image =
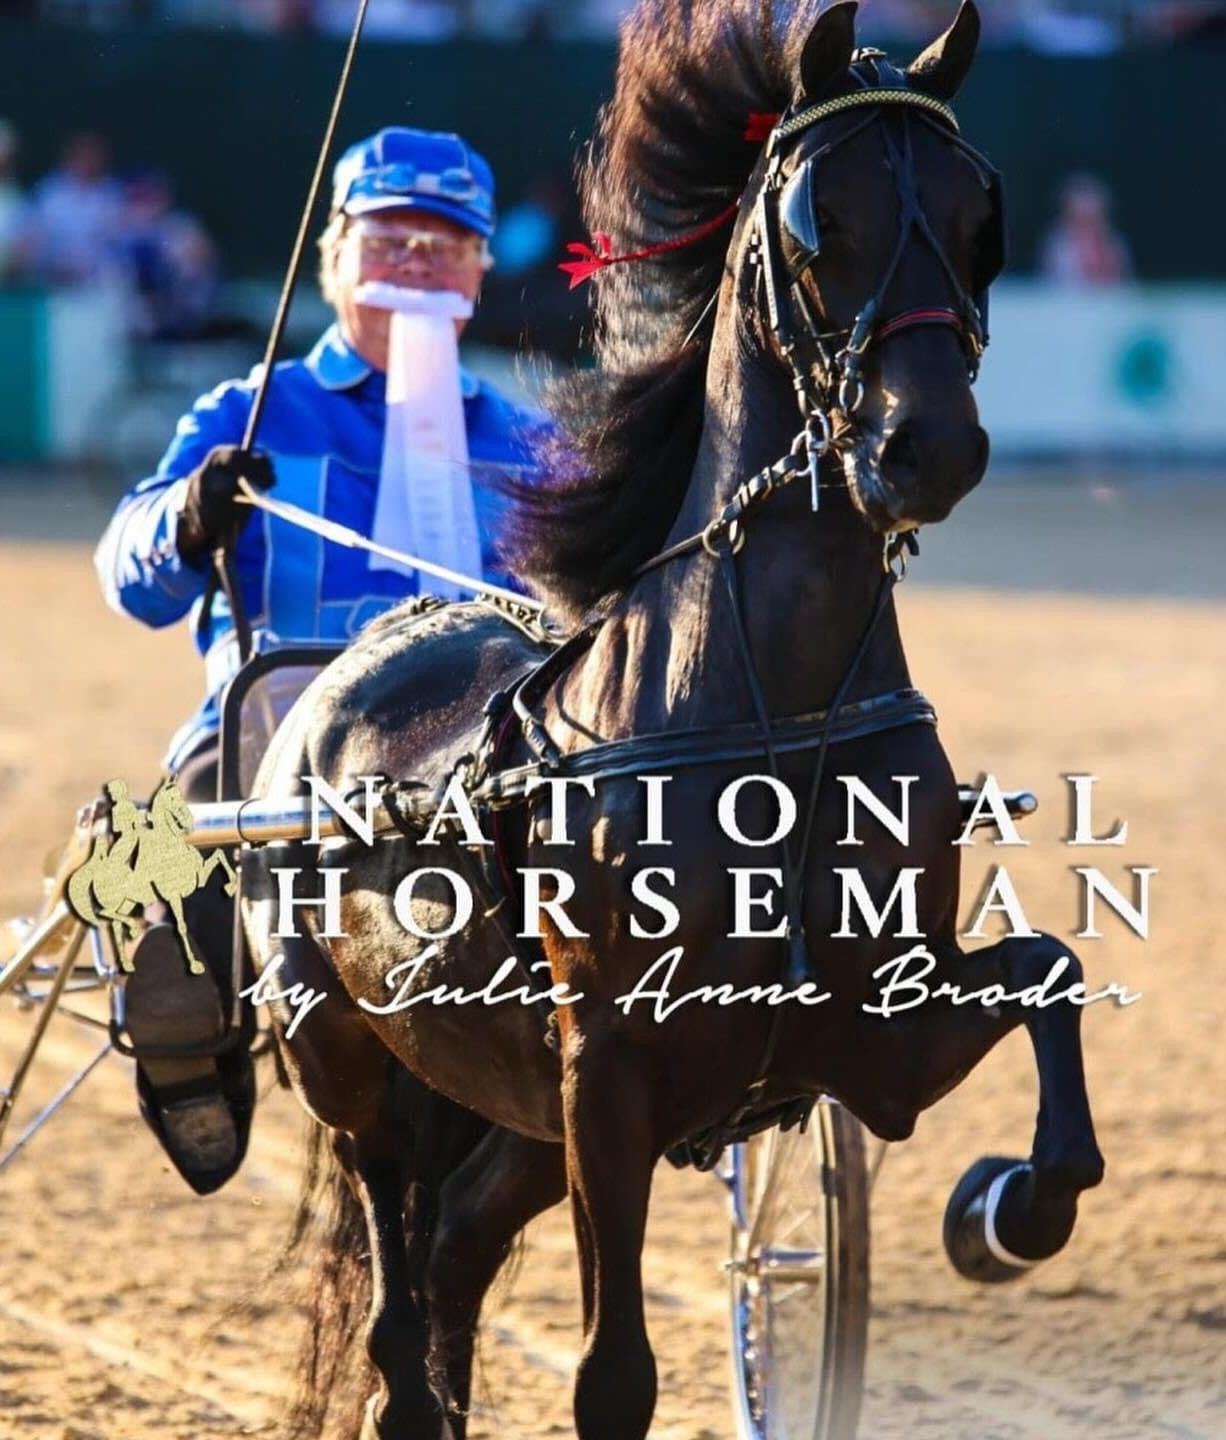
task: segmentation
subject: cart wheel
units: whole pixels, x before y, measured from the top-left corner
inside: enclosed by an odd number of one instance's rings
[[[823,1101],[815,1107],[806,1132],[769,1130],[734,1148],[731,1182],[733,1217],[731,1275],[732,1352],[739,1440],[854,1440],[861,1403],[869,1305],[869,1220],[864,1138],[860,1122],[836,1103]]]

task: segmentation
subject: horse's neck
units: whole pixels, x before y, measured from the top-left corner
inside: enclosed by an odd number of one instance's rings
[[[745,544],[736,562],[739,603],[754,669],[772,715],[798,714],[827,702],[837,690],[865,628],[882,581],[882,543],[854,508],[836,464],[823,471],[819,510],[814,514],[808,480],[799,479],[761,504],[745,521]],[[801,423],[789,377],[775,361],[747,354],[728,332],[715,338],[702,439],[690,484],[671,541],[699,531],[748,477],[788,452]],[[747,701],[747,666],[737,638],[725,565],[701,553],[629,601],[652,636],[643,648],[665,672],[671,720],[680,708],[717,720],[724,711],[742,718]],[[879,623],[849,695],[854,698],[909,683],[892,605]],[[657,623],[646,621],[654,606]]]
[[[820,512],[812,513],[808,481],[798,480],[756,508],[745,524],[746,543],[737,560],[737,592],[753,669],[771,716],[782,717],[819,708],[836,693],[864,630],[882,581],[881,543],[855,511],[837,468],[824,475]],[[662,729],[733,722],[750,718],[748,667],[738,636],[724,565],[700,549],[647,574],[626,593],[592,648],[563,684],[554,721],[574,730],[573,743]],[[801,423],[790,383],[781,367],[739,345],[729,323],[717,327],[709,370],[704,427],[687,493],[667,544],[700,532],[744,480],[788,451]],[[909,683],[891,601],[846,698],[877,694]]]

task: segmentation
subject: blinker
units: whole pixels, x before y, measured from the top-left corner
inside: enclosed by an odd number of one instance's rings
[[[784,187],[780,197],[779,212],[780,223],[787,235],[795,252],[787,258],[787,267],[793,280],[804,272],[820,254],[821,240],[813,182],[813,163],[809,160],[801,164]]]
[[[976,280],[977,289],[985,290],[1002,271],[1007,259],[1007,247],[1005,209],[1003,186],[999,174],[992,172],[988,185],[992,207],[992,212],[982,254],[978,258]]]
[[[973,299],[978,312],[983,341],[986,346],[988,331],[988,289],[1004,268],[1007,260],[1007,230],[1003,184],[998,172],[991,170],[985,180],[992,202],[992,214],[980,253],[976,258],[973,286]]]

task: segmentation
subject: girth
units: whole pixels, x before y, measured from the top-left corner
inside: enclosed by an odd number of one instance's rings
[[[529,782],[542,776],[588,778],[598,781],[639,774],[764,757],[767,750],[761,728],[754,720],[725,726],[694,727],[682,730],[658,732],[599,743],[565,755],[552,747],[533,762],[503,769],[492,768],[471,792],[474,803],[502,807],[524,800]],[[841,705],[832,716],[828,709],[772,720],[770,741],[775,753],[791,753],[851,740],[917,723],[936,725],[937,717],[933,706],[921,692],[909,687]]]

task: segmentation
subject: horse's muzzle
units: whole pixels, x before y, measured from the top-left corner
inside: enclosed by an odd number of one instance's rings
[[[951,424],[912,418],[892,428],[877,445],[868,439],[847,455],[848,480],[853,499],[875,529],[881,532],[940,522],[946,518],[956,504],[980,482],[986,468],[989,450],[987,433],[977,424]]]

